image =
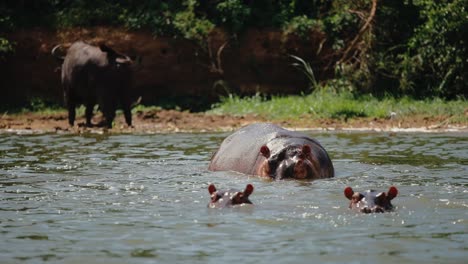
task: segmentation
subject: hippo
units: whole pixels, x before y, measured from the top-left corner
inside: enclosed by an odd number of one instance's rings
[[[344,191],[345,196],[351,201],[349,207],[351,209],[364,213],[380,213],[387,212],[393,210],[393,206],[390,201],[397,196],[398,192],[397,187],[391,186],[387,193],[383,192],[377,192],[373,190],[369,190],[362,193],[358,192],[354,192],[351,187],[346,187]]]
[[[334,177],[334,167],[326,151],[319,142],[302,133],[288,130],[270,123],[256,123],[244,127],[229,136],[225,138],[218,150],[212,156],[208,169],[212,171],[234,171],[249,175],[255,175],[269,178],[277,180],[286,179],[317,179]]]
[[[247,184],[245,189],[242,193],[241,191],[232,189],[228,190],[217,190],[214,184],[210,184],[208,188],[211,197],[211,201],[208,205],[209,208],[218,208],[231,207],[235,205],[252,204],[252,203],[249,199],[249,197],[252,193],[254,189],[253,185]]]

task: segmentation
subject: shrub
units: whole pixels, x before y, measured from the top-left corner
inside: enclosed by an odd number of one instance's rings
[[[173,22],[174,26],[182,36],[188,39],[196,40],[200,43],[204,40],[210,31],[214,28],[214,24],[208,20],[204,18],[200,18],[195,14],[194,10],[198,2],[194,0],[187,0],[185,3],[187,8],[183,11],[176,14]]]
[[[245,27],[247,23],[249,17],[251,13],[251,9],[247,6],[243,5],[242,1],[238,0],[227,0],[217,4],[216,9],[218,12],[216,22],[220,25],[225,27],[229,32],[234,33],[241,32]]]
[[[295,34],[304,39],[309,39],[309,37],[313,29],[315,29],[318,31],[323,31],[323,24],[320,20],[316,20],[309,18],[305,15],[300,15],[302,16],[298,16],[294,17],[283,25],[283,31],[286,35],[291,34]]]
[[[402,61],[399,71],[399,75],[401,79],[400,86],[403,92],[409,91],[414,93],[419,96],[440,96],[452,98],[458,94],[468,95],[466,88],[468,87],[468,44],[466,40],[468,39],[468,13],[466,0],[444,1],[437,2],[425,0],[413,1],[421,9],[420,14],[421,18],[424,22],[420,26],[415,29],[414,34],[408,41],[408,47],[407,51],[399,56]]]

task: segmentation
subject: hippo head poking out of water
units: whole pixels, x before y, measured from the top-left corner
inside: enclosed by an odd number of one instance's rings
[[[267,178],[278,180],[289,178],[294,179],[308,179],[313,180],[334,177],[334,168],[331,159],[323,146],[316,140],[310,137],[306,134],[295,131],[288,130],[271,123],[254,123],[240,129],[224,139],[221,145],[213,155],[210,162],[208,169],[212,171],[234,171],[249,175],[255,175]]]
[[[253,185],[247,184],[245,189],[243,192],[236,190],[231,189],[229,190],[217,190],[214,184],[210,184],[208,188],[211,197],[211,201],[208,205],[209,208],[218,208],[231,207],[235,205],[252,204],[252,203],[249,199],[249,197],[252,193],[254,189]]]
[[[260,152],[266,159],[262,166],[260,168],[260,175],[269,177],[280,180],[281,179],[293,178],[298,179],[309,179],[320,178],[321,173],[320,170],[319,162],[312,154],[312,148],[307,144],[300,146],[292,146],[285,148],[272,156],[270,150],[266,145],[261,146]]]
[[[393,209],[393,205],[391,204],[391,200],[397,196],[398,192],[397,187],[391,186],[387,193],[383,192],[378,192],[371,190],[366,191],[362,193],[358,192],[354,192],[351,187],[346,187],[344,191],[345,196],[350,200],[349,208],[365,213],[380,213],[390,211]]]

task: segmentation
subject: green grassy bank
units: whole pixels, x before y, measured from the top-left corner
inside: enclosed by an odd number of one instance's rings
[[[464,99],[460,99],[447,101],[436,98],[432,99],[418,100],[407,97],[398,98],[393,97],[377,98],[369,95],[361,96],[356,96],[351,93],[345,92],[336,93],[320,90],[310,94],[299,96],[275,96],[268,98],[258,95],[251,97],[242,98],[238,96],[232,95],[222,98],[221,102],[214,105],[212,109],[208,113],[219,114],[239,115],[256,114],[271,120],[296,120],[307,116],[310,118],[323,119],[321,118],[345,120],[362,117],[375,118],[389,118],[393,115],[401,117],[416,116],[435,117],[439,116],[450,118],[450,123],[458,123],[456,124],[468,123],[468,102]]]
[[[419,119],[432,118],[443,120],[450,124],[468,125],[468,101],[463,98],[452,100],[444,100],[437,98],[419,100],[408,97],[396,98],[391,96],[379,98],[368,95],[356,95],[350,92],[333,92],[329,90],[320,89],[309,94],[303,95],[277,96],[264,96],[259,94],[249,97],[241,97],[233,94],[223,97],[206,112],[207,114],[240,116],[253,115],[272,121],[299,121],[304,118],[313,120],[328,119],[342,122],[360,118],[380,119],[399,118],[415,118]],[[32,101],[30,106],[22,108],[3,110],[1,116],[12,116],[33,113],[40,115],[47,115],[66,114],[66,109],[60,106],[48,104],[37,99]],[[166,109],[159,106],[151,106],[139,105],[132,109],[132,113],[155,111]],[[84,105],[77,109],[77,116],[84,116]],[[182,110],[177,105],[167,109]]]

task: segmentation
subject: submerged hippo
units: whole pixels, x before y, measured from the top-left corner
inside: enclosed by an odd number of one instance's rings
[[[349,207],[349,208],[365,213],[375,213],[379,212],[381,213],[393,210],[393,206],[390,201],[397,196],[398,192],[397,187],[391,186],[387,193],[383,192],[377,192],[373,190],[369,190],[362,193],[358,192],[354,192],[352,188],[350,187],[345,188],[344,193],[347,198],[351,201]]]
[[[231,207],[235,205],[252,204],[252,203],[249,199],[250,193],[251,195],[254,189],[253,185],[248,184],[243,192],[236,190],[231,189],[229,190],[217,190],[214,184],[210,184],[208,188],[211,197],[211,201],[208,205],[209,208],[218,208]]]
[[[278,179],[294,178],[297,179],[314,179],[334,177],[334,167],[326,151],[317,141],[302,133],[287,130],[276,125],[268,123],[258,123],[246,126],[226,138],[211,159],[209,166],[209,170],[216,171],[235,171],[250,175],[256,175]]]

